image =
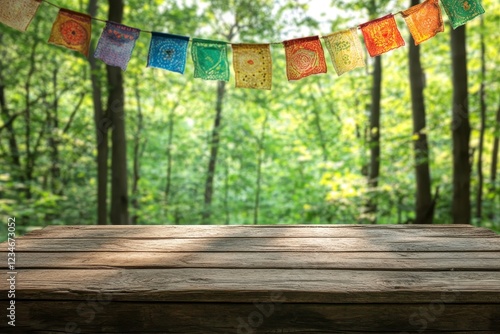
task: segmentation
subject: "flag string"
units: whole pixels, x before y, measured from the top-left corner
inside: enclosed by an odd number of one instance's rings
[[[248,43],[244,42],[238,43],[223,41],[222,42],[227,44],[228,45],[249,44],[260,44],[279,45],[283,45],[283,41],[275,42]],[[59,9],[64,9],[64,7],[62,7],[50,1],[46,0],[41,0],[41,2],[43,2],[47,3],[47,4]],[[91,19],[97,21],[105,23],[107,23],[111,21],[91,16]],[[139,28],[135,28],[143,32],[152,34],[153,32],[154,31],[144,30]],[[362,24],[358,25],[352,28],[356,28],[360,31]],[[402,15],[403,11],[400,11],[393,15]],[[318,37],[322,38],[325,36],[319,35],[318,36]],[[192,38],[190,37],[189,41],[192,42]],[[350,29],[345,29],[348,30]]]
[[[79,52],[88,57],[92,32],[92,20],[105,23],[93,56],[109,65],[119,67],[125,71],[130,60],[137,40],[142,32],[151,34],[151,39],[146,66],[159,68],[184,74],[188,52],[188,44],[191,43],[191,57],[194,63],[195,77],[210,80],[230,81],[230,64],[228,60],[228,45],[232,45],[233,64],[238,88],[271,89],[272,69],[271,45],[282,45],[285,51],[287,75],[289,81],[298,80],[314,74],[327,73],[327,68],[323,47],[323,43],[330,53],[332,62],[338,75],[366,65],[365,57],[357,30],[361,30],[365,47],[372,58],[406,45],[395,18],[396,15],[401,15],[405,21],[416,46],[433,37],[438,33],[444,31],[441,4],[448,16],[451,26],[455,29],[485,12],[479,0],[426,0],[406,10],[376,18],[351,28],[324,35],[318,35],[279,41],[254,43],[219,41],[171,34],[140,29],[70,10],[48,0],[3,0],[0,22],[25,33],[39,6],[44,3],[60,10],[54,22],[48,42]]]

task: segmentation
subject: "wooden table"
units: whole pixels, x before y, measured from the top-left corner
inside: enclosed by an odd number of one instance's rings
[[[315,225],[314,226],[50,226],[17,239],[16,318],[16,332],[150,333],[357,333],[404,332],[408,333],[450,331],[454,333],[500,333],[500,237],[489,230],[462,225],[404,226]],[[4,279],[0,292],[1,308],[6,313],[7,297],[6,285]],[[0,332],[13,332],[2,313]],[[7,264],[7,246],[5,242],[1,246],[3,261]]]

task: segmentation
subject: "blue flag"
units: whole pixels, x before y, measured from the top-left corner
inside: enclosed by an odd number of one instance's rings
[[[153,32],[150,47],[148,58],[148,67],[152,67],[159,68],[183,74],[185,70],[185,66],[187,57],[187,50],[189,39],[189,37]]]

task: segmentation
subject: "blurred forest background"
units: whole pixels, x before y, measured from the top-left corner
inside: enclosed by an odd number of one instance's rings
[[[407,45],[371,60],[367,54],[368,66],[337,77],[325,48],[329,73],[288,83],[283,45],[273,45],[273,91],[234,89],[234,72],[228,84],[193,78],[193,64],[189,55],[185,75],[145,67],[151,34],[141,33],[126,73],[68,50],[46,43],[58,9],[43,3],[26,34],[0,25],[0,217],[15,216],[19,233],[51,224],[234,224],[471,223],[500,231],[500,183],[498,179],[498,141],[500,134],[500,3],[496,0],[482,0],[486,13],[453,32],[444,11],[445,31],[415,48],[401,15],[396,18]],[[267,42],[335,32],[384,15],[406,9],[419,1],[347,0],[322,3],[323,16],[313,15],[307,1],[277,0],[203,0],[197,1],[127,0],[122,9],[120,1],[84,1],[54,0],[57,5],[142,29],[233,42]],[[94,48],[105,23],[93,21],[92,43]],[[0,225],[4,237],[7,218]]]

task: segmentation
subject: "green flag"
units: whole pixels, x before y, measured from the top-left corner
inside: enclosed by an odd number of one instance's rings
[[[453,30],[471,20],[477,16],[482,14],[485,12],[483,8],[478,0],[442,0],[443,6],[450,20]]]
[[[194,38],[192,44],[191,52],[195,68],[194,77],[197,78],[201,78],[205,80],[212,80],[229,81],[230,74],[229,73],[229,67],[227,53],[227,43],[223,42],[198,39]]]

